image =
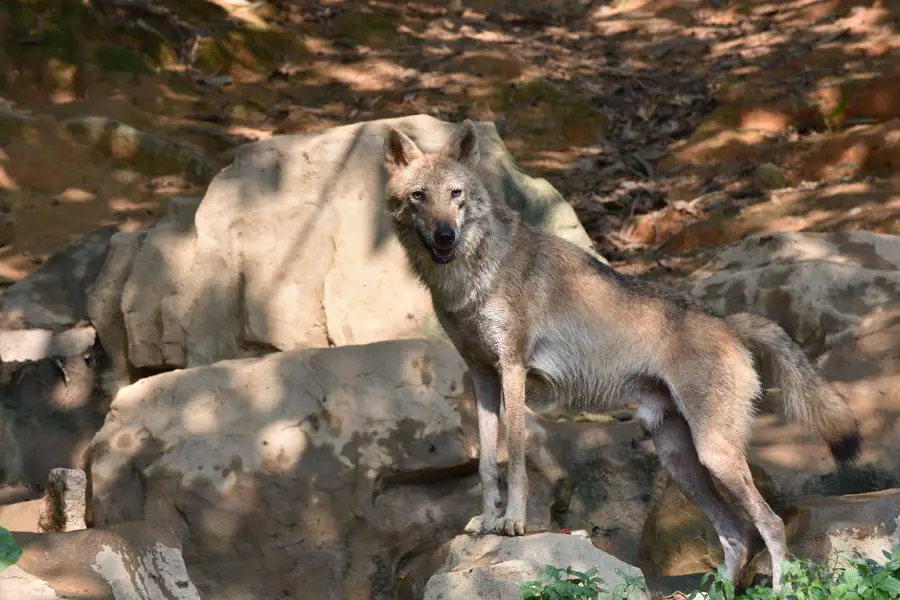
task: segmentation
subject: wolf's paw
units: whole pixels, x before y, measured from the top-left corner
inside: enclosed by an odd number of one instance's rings
[[[500,518],[496,515],[479,515],[470,519],[465,528],[465,532],[471,535],[484,535],[498,532],[500,527]]]
[[[501,520],[498,534],[509,536],[520,536],[525,534],[525,524],[524,519],[520,519],[506,516]]]

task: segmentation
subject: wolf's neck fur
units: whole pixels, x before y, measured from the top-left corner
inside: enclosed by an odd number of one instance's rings
[[[467,240],[459,256],[449,264],[438,264],[433,261],[429,250],[424,247],[412,227],[403,227],[398,235],[416,277],[429,289],[436,307],[450,313],[464,313],[476,310],[486,295],[490,292],[510,246],[510,241],[522,226],[521,218],[512,208],[492,206],[490,212],[473,225],[473,239]]]

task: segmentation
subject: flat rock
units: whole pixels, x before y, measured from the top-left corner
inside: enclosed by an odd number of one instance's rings
[[[793,504],[803,513],[803,529],[800,537],[792,546],[792,550],[799,556],[819,562],[833,558],[835,552],[861,556],[883,564],[885,560],[884,551],[889,552],[900,543],[900,488],[874,492],[836,497],[806,498]]]
[[[0,573],[0,598],[20,600],[184,600],[199,600],[199,595],[189,575],[183,559],[179,540],[170,532],[152,527],[142,521],[106,528],[60,533],[33,534],[12,532],[24,552],[16,564]]]
[[[30,532],[39,533],[38,522],[40,515],[41,509],[44,505],[44,499],[38,498],[39,499],[27,500],[8,504],[0,505],[0,526],[11,531]]]
[[[595,567],[609,590],[625,580],[617,571],[643,579],[640,570],[594,547],[585,536],[548,533],[513,537],[491,535],[475,538],[463,535],[453,539],[447,560],[427,583],[424,600],[485,600],[492,599],[514,600],[522,597],[518,589],[518,582],[542,579],[547,564],[561,569],[568,566],[583,572]],[[649,599],[649,594],[634,593],[632,599]]]
[[[457,126],[423,114],[343,126],[315,133],[282,136],[240,147],[232,164],[214,178],[200,204],[172,203],[170,214],[150,230],[114,245],[104,273],[91,291],[91,316],[103,344],[122,346],[132,367],[157,369],[201,365],[278,350],[349,345],[404,338],[444,339],[426,292],[411,276],[401,249],[394,238],[383,204],[384,169],[383,134],[391,124],[402,128],[426,151],[437,151]],[[494,196],[521,211],[528,221],[593,251],[591,242],[571,207],[546,180],[527,176],[516,167],[492,123],[479,123],[480,174]]]

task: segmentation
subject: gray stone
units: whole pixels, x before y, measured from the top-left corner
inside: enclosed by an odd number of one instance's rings
[[[56,533],[86,529],[87,489],[87,475],[83,470],[73,469],[55,468],[50,471],[46,485],[44,501],[39,520],[39,529],[43,532],[49,532]]]

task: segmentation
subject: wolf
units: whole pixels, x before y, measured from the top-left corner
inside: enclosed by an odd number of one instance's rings
[[[722,316],[694,297],[670,287],[620,273],[572,243],[530,225],[504,201],[492,198],[477,172],[480,159],[478,135],[471,119],[458,126],[440,152],[424,154],[410,137],[392,125],[384,137],[386,211],[413,274],[428,290],[439,322],[471,372],[478,419],[483,510],[464,527],[468,534],[524,535],[527,496],[525,403],[526,379],[537,380],[562,401],[591,408],[637,403],[636,417],[652,438],[661,463],[688,499],[709,518],[723,547],[727,578],[734,583],[748,560],[750,527],[713,483],[715,478],[750,518],[766,544],[772,560],[773,587],[780,590],[782,563],[788,556],[784,525],[755,487],[748,465],[747,448],[761,384],[756,362],[768,359],[780,389],[785,417],[804,423],[827,444],[836,463],[842,468],[858,461],[862,443],[858,422],[847,400],[835,390],[782,327],[765,317],[747,312]],[[507,501],[504,509],[499,490],[497,452],[501,406],[507,431]]]

